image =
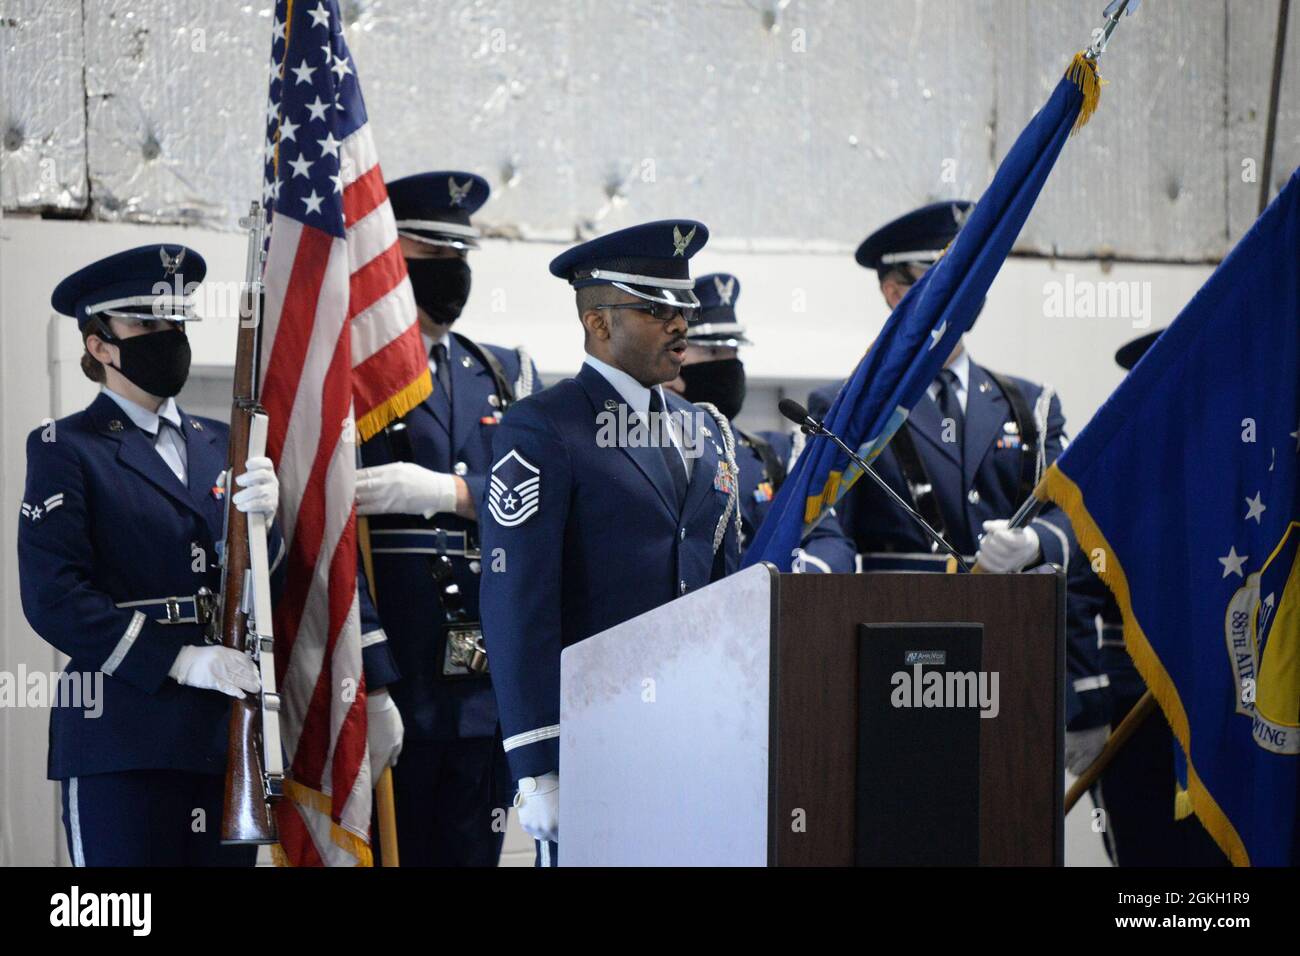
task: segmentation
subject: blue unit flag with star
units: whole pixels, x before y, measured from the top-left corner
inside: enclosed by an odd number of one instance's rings
[[[950,353],[978,316],[988,290],[1021,230],[1069,134],[1084,125],[1097,105],[1099,81],[1095,63],[1077,54],[1047,102],[1021,133],[948,250],[909,291],[895,309],[826,414],[824,424],[869,462],[884,448],[942,368]],[[768,515],[742,560],[743,567],[765,560],[788,572],[800,540],[863,474],[829,439],[811,441],[779,491]]]
[[[1125,645],[1181,744],[1186,792],[1193,810],[1230,859],[1238,865],[1294,865],[1300,862],[1297,786],[1300,776],[1300,175],[1299,171],[1045,476],[1037,494],[1053,499],[1069,514],[1086,557],[1115,595],[1123,613]],[[1175,781],[1170,780],[1170,813],[1174,812]]]

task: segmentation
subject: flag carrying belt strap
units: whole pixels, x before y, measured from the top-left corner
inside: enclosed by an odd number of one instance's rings
[[[1041,438],[1035,417],[1021,389],[1007,376],[986,369],[1006,396],[1019,430],[1022,455],[1020,481],[1014,500],[1018,506],[1029,498],[1038,481],[1036,461]]]
[[[484,348],[460,333],[452,332],[451,334],[464,348],[478,359],[488,369],[494,380],[494,387],[501,404],[502,411],[516,400],[516,391],[499,359],[489,350]],[[522,372],[530,360],[518,349]],[[521,381],[527,381],[531,386],[531,374],[521,375]],[[527,372],[531,373],[530,367]]]
[[[733,427],[734,431],[753,449],[763,463],[765,477],[771,484],[774,495],[779,490],[787,476],[785,464],[779,458],[769,442],[757,436]]]
[[[931,480],[916,447],[910,424],[905,424],[895,432],[889,446],[894,451],[903,474],[907,489],[915,507],[925,520],[944,538],[948,536]]]
[[[917,510],[942,536],[947,537],[947,532],[930,477],[918,452],[909,425],[905,424],[895,434],[890,443],[900,465],[911,498]],[[1022,458],[1019,483],[1014,500],[1019,504],[1027,500],[1037,483],[1036,460],[1040,436],[1036,421],[1023,392],[1009,377],[987,370],[1007,398],[1021,437]]]

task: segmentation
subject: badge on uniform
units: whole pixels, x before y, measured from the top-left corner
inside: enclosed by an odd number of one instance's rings
[[[719,461],[713,480],[713,487],[720,492],[730,495],[735,492],[737,475],[735,470],[724,461]]]
[[[216,477],[210,492],[213,498],[219,500],[223,499],[225,494],[224,481],[225,483],[225,472],[223,469]]]
[[[754,500],[758,503],[763,503],[772,500],[774,495],[771,481],[763,480],[755,489],[753,493]]]
[[[505,527],[514,527],[522,524],[539,510],[540,482],[540,470],[512,449],[492,467],[488,497],[489,509],[497,523]]]
[[[44,501],[33,504],[22,502],[21,509],[22,516],[31,519],[34,523],[40,521],[42,517],[63,505],[64,493],[57,493],[47,497]]]

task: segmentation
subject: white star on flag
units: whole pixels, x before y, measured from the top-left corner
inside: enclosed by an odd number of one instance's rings
[[[326,121],[325,112],[329,105],[321,101],[318,94],[312,103],[305,104],[306,109],[309,111],[310,115],[309,119],[315,120]]]
[[[948,322],[946,320],[930,332],[933,341],[929,348],[932,349],[939,344],[946,331]]]
[[[321,212],[321,205],[324,197],[318,196],[314,188],[310,196],[302,197],[302,201],[306,204],[305,214],[315,212]]]
[[[352,71],[346,57],[336,57],[330,69],[337,74],[340,80],[346,75],[350,75]]]
[[[1245,577],[1242,568],[1249,556],[1247,555],[1238,555],[1235,551],[1235,546],[1232,546],[1228,555],[1217,559],[1224,565],[1224,569],[1222,577],[1225,578],[1234,573],[1241,577]]]
[[[310,179],[310,172],[311,161],[307,160],[305,156],[300,156],[295,159],[289,161],[289,165],[293,170],[293,176],[302,176]]]
[[[303,83],[311,83],[315,68],[308,66],[304,57],[299,67],[292,68],[291,72],[295,74],[296,80],[295,85]]]
[[[280,137],[281,141],[295,139],[295,133],[301,124],[295,124],[286,118],[281,124],[280,129]]]
[[[1245,499],[1249,510],[1247,514],[1243,520],[1247,520],[1254,519],[1258,524],[1262,524],[1262,513],[1266,510],[1266,506],[1262,502],[1261,497],[1261,493],[1258,491],[1254,497]]]
[[[329,20],[329,12],[322,2],[318,2],[317,7],[307,12],[313,19],[312,27],[323,26],[328,30]]]
[[[323,140],[319,140],[318,142],[322,150],[322,157],[326,155],[331,155],[338,156],[338,149],[342,142],[334,138],[332,132],[328,132],[327,137]]]

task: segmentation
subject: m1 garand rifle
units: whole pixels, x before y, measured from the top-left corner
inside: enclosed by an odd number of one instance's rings
[[[270,517],[243,513],[233,506],[234,476],[243,472],[247,458],[265,455],[268,418],[259,401],[263,261],[266,226],[265,210],[255,201],[240,225],[248,231],[246,278],[241,297],[231,414],[219,627],[219,638],[225,646],[247,653],[260,670],[261,692],[231,701],[222,830],[223,844],[266,844],[276,842],[277,834],[272,804],[283,795],[284,770],[279,725],[280,696],[277,692],[273,651],[272,610],[267,540]]]

